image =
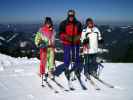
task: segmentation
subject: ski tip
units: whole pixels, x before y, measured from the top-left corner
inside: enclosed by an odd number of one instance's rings
[[[115,86],[110,86],[110,88],[115,88]]]
[[[45,82],[47,82],[47,80],[45,79],[42,80]]]
[[[96,88],[97,92],[98,91],[102,90],[100,88]]]
[[[63,91],[69,92],[70,91],[66,89],[66,90]]]
[[[72,80],[71,78],[71,81],[75,81],[76,79],[77,78],[73,78]]]
[[[76,90],[74,88],[70,88],[71,92],[72,91]]]
[[[114,86],[114,89],[123,90],[125,89],[123,88],[118,86]]]
[[[41,87],[45,87],[45,85],[41,85]]]
[[[56,93],[56,94],[60,92],[58,91],[53,92]]]
[[[89,90],[86,88],[86,87],[82,89],[84,90]]]

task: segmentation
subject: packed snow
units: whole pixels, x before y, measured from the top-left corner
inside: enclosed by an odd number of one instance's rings
[[[0,100],[133,100],[132,89],[133,91],[133,82],[132,78],[133,70],[133,64],[131,63],[103,63],[104,68],[102,72],[100,77],[107,82],[115,86],[115,88],[109,88],[94,79],[93,79],[96,83],[101,89],[100,91],[95,90],[92,85],[88,82],[86,82],[84,77],[82,73],[82,80],[85,85],[87,88],[87,90],[82,90],[78,81],[78,80],[73,81],[72,83],[76,90],[74,91],[64,91],[59,87],[52,81],[48,80],[51,85],[57,90],[60,92],[58,93],[54,93],[54,91],[48,87],[46,83],[44,83],[45,87],[43,89],[41,86],[41,79],[38,75],[37,73],[38,73],[39,60],[36,58],[29,59],[25,57],[23,58],[14,58],[6,55],[0,54]],[[64,75],[64,73],[63,73],[58,77],[56,77],[56,80],[68,90],[68,86],[67,81]],[[56,61],[57,66],[61,64],[62,64],[62,62]]]

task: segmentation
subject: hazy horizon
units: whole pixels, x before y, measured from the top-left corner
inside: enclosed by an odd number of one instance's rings
[[[115,22],[117,21],[100,21],[94,20],[95,22],[95,24],[100,25],[114,25],[118,26],[127,25],[133,25],[133,22],[127,22],[129,21],[126,22],[122,21],[124,22],[120,21]],[[42,24],[43,22],[43,20],[39,20],[41,21],[24,21],[14,22],[16,21],[12,22],[0,22],[0,24]],[[58,24],[63,20],[65,19],[61,19],[59,20],[53,20],[53,22],[54,24]],[[86,19],[80,20],[82,23],[83,24],[84,24]]]

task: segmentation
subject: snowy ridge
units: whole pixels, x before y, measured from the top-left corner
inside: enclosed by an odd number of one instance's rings
[[[29,59],[25,57],[26,58],[14,58],[6,55],[0,54],[0,71],[1,69],[0,73],[0,100],[67,100],[71,99],[78,100],[91,100],[92,97],[93,99],[94,100],[132,100],[133,98],[132,94],[133,86],[132,87],[133,82],[132,78],[133,68],[133,64],[131,63],[125,63],[127,64],[121,63],[103,63],[104,68],[100,77],[107,82],[113,85],[117,88],[113,89],[109,88],[105,86],[96,80],[94,78],[94,82],[101,88],[101,91],[96,91],[90,83],[85,81],[85,78],[82,72],[82,80],[88,90],[82,90],[78,81],[78,80],[73,81],[72,83],[76,90],[67,92],[64,91],[51,80],[49,79],[48,81],[55,89],[59,91],[59,92],[60,93],[56,94],[45,84],[44,83],[45,87],[43,88],[40,86],[41,82],[41,78],[37,75],[39,63],[39,60],[35,58]],[[66,88],[68,88],[67,81],[63,73],[58,77],[56,77],[56,80],[62,85]],[[58,65],[62,64],[62,62],[56,61],[56,65],[58,66]],[[3,71],[2,69],[3,66]]]
[[[3,67],[7,67],[5,66],[9,67],[15,65],[28,64],[39,63],[40,62],[37,58],[33,58],[29,59],[27,57],[19,58],[21,57],[15,58],[11,57],[6,55],[0,54],[0,69]]]
[[[7,43],[11,42],[18,34],[13,35],[8,41],[7,39]]]
[[[5,38],[4,37],[0,37],[0,41],[1,40],[5,41]]]

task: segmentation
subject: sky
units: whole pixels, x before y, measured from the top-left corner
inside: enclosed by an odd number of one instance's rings
[[[64,19],[66,17],[68,9],[73,9],[76,11],[76,15],[79,20],[84,20],[88,17],[92,17],[95,20],[101,22],[133,22],[133,15],[132,10],[133,12],[133,5],[132,7],[133,1],[133,0],[0,0],[0,23],[22,22],[38,22],[42,21],[45,16],[50,16],[56,21]]]

